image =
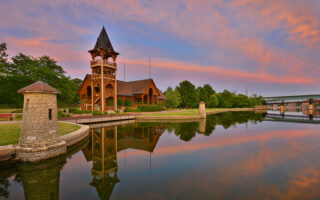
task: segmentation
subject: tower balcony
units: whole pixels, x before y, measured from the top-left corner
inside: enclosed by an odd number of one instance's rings
[[[112,68],[116,69],[116,67],[115,63],[109,61],[104,59],[103,60],[99,59],[91,61],[90,62],[90,67],[103,66]]]

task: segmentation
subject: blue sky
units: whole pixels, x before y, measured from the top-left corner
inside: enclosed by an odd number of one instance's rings
[[[20,52],[36,57],[46,55],[53,57],[66,71],[72,77],[83,78],[86,73],[90,73],[89,63],[90,57],[87,51],[93,47],[103,25],[105,26],[115,50],[121,53],[118,59],[118,78],[123,80],[123,65],[126,64],[126,80],[148,79],[148,57],[151,56],[152,76],[160,89],[164,90],[169,86],[175,87],[180,81],[189,80],[197,86],[209,83],[218,91],[225,89],[242,93],[248,88],[249,94],[255,93],[266,96],[281,95],[320,93],[320,57],[320,2],[316,0],[272,0],[268,1],[260,0],[192,0],[178,1],[165,0],[157,1],[137,0],[97,1],[75,0],[67,1],[59,0],[51,1],[41,0],[10,1],[0,0],[0,42],[7,42],[9,55],[13,56]]]

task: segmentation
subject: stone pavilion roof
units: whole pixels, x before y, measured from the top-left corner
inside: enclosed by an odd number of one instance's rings
[[[62,93],[58,90],[45,83],[41,81],[37,81],[37,82],[27,86],[19,90],[18,89],[18,93],[48,93],[58,94]]]

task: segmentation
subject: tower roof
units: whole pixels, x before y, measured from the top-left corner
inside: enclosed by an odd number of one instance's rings
[[[118,55],[119,53],[114,51],[113,47],[106,31],[104,27],[103,25],[103,27],[98,38],[97,39],[96,43],[94,47],[95,48],[89,51],[90,52],[100,49],[104,49],[108,51],[110,53],[112,53]]]
[[[18,93],[47,93],[58,94],[62,93],[58,90],[41,81],[37,81],[37,82],[27,86],[19,90],[18,89]]]

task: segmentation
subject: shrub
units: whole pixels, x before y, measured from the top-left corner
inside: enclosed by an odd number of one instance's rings
[[[132,101],[130,100],[125,100],[125,104],[124,102],[125,106],[132,106]]]
[[[71,116],[68,114],[63,113],[62,111],[58,111],[58,118],[69,117]]]
[[[23,113],[23,110],[21,109],[17,109],[19,110],[15,110],[10,113]]]
[[[116,110],[116,114],[120,114],[120,110]]]
[[[97,116],[102,115],[104,114],[98,111],[99,110],[94,110],[92,113],[93,116]]]
[[[88,110],[85,110],[81,111],[83,110],[74,109],[70,109],[69,112],[75,114],[81,114],[86,113],[87,114],[92,113]]]
[[[108,106],[114,106],[114,100],[110,100],[109,102],[108,100]]]
[[[117,102],[117,106],[123,106],[123,100],[122,99],[118,99]]]
[[[21,120],[22,119],[22,115],[15,115],[15,119],[17,120]]]
[[[131,107],[126,107],[125,110],[127,112],[141,112],[139,108],[135,109],[129,108]]]
[[[162,111],[163,109],[163,107],[158,105],[139,105],[138,108],[140,110],[143,112],[147,112],[158,111]]]

